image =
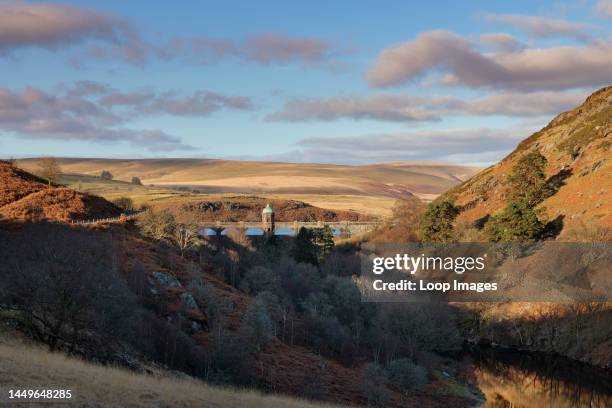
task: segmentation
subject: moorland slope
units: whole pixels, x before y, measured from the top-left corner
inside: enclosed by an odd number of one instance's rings
[[[463,183],[440,196],[437,200],[450,200],[461,210],[456,222],[472,222],[494,214],[505,206],[509,191],[508,176],[519,159],[528,153],[537,150],[547,159],[546,176],[558,186],[556,192],[542,202],[538,207],[550,221],[558,218],[564,229],[589,221],[608,227],[612,227],[612,165],[611,154],[612,144],[610,140],[612,133],[612,87],[605,87],[589,96],[583,104],[554,118],[547,126],[530,136],[518,145],[516,149],[500,162],[484,170]]]
[[[61,158],[59,163],[65,173],[92,175],[99,175],[102,170],[108,170],[119,180],[129,181],[133,177],[139,177],[144,184],[153,184],[157,186],[182,186],[196,188],[204,193],[232,192],[249,193],[358,195],[400,197],[412,194],[429,197],[438,195],[473,175],[478,169],[464,166],[449,164],[414,162],[400,162],[357,166],[322,164],[307,164],[268,162],[198,159],[152,159],[138,160],[116,159]],[[38,159],[19,160],[19,166],[30,171],[35,171],[38,164]]]
[[[112,217],[120,214],[120,210],[116,206],[100,197],[82,193],[56,185],[50,185],[43,180],[31,174],[16,167],[8,162],[0,161],[0,217],[32,221],[65,221]]]

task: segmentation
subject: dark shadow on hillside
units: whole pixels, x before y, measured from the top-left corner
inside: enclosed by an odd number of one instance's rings
[[[566,184],[565,180],[573,174],[571,169],[562,169],[557,173],[549,177],[546,181],[546,189],[550,196],[556,194],[558,190]]]
[[[478,230],[482,230],[491,217],[490,213],[474,221],[474,227],[478,229]]]
[[[564,226],[564,221],[565,215],[559,215],[554,219],[546,223],[545,226],[542,238],[544,239],[548,239],[557,237],[562,231]]]

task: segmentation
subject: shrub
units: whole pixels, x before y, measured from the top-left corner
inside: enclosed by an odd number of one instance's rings
[[[131,184],[136,185],[142,186],[143,184],[139,177],[132,177],[131,182]]]

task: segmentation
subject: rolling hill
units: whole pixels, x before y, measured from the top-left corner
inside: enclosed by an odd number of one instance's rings
[[[234,192],[247,193],[354,195],[381,196],[396,198],[412,194],[424,197],[434,197],[466,179],[478,169],[458,165],[415,162],[402,162],[357,166],[221,160],[201,159],[150,159],[138,160],[116,159],[61,158],[59,163],[65,173],[89,175],[99,175],[103,169],[110,171],[117,180],[129,181],[134,176],[139,177],[144,184],[171,187],[182,186],[196,188],[204,193]],[[19,160],[19,166],[29,171],[35,171],[38,163],[37,159]]]

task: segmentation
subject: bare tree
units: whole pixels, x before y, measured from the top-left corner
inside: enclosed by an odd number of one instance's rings
[[[0,310],[5,309],[11,313],[0,314],[25,333],[48,345],[50,350],[64,349],[70,351],[85,348],[100,354],[109,352],[118,341],[131,339],[130,332],[137,307],[133,296],[116,270],[110,235],[95,234],[90,231],[79,231],[55,225],[40,225],[26,226],[20,233],[10,235],[0,233],[0,245],[3,249],[0,254]]]
[[[193,224],[178,224],[174,230],[174,240],[180,251],[182,256],[184,256],[185,252],[190,249],[195,247],[199,243],[198,232],[198,227]]]
[[[142,233],[147,236],[157,241],[172,241],[174,238],[176,226],[176,222],[174,216],[167,211],[156,212],[152,210],[148,210],[142,217],[140,217],[137,223]]]
[[[43,157],[38,164],[40,176],[47,180],[49,185],[58,181],[61,174],[61,169],[58,162],[55,158],[51,157]]]
[[[125,211],[133,211],[135,208],[134,204],[132,199],[128,197],[120,197],[112,201],[113,203],[114,204],[122,210]]]

